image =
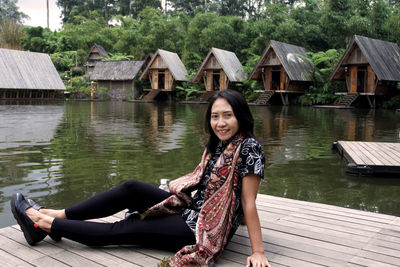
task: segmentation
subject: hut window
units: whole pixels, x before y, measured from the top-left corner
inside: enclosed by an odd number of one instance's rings
[[[159,57],[157,60],[157,66],[160,67],[162,66],[162,63]]]
[[[215,66],[216,66],[216,59],[214,56],[212,59],[212,65]]]

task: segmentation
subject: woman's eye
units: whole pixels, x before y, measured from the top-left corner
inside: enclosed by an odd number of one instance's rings
[[[211,119],[217,119],[219,117],[217,115],[213,115],[212,114]]]

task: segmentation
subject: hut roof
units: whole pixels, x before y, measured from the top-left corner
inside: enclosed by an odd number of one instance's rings
[[[273,49],[282,65],[289,77],[293,81],[311,81],[310,73],[312,72],[312,67],[310,63],[297,55],[301,55],[305,57],[308,57],[304,48],[299,46],[271,40],[268,46],[267,46],[253,70],[250,76],[250,79],[256,79],[260,72],[259,67],[270,49]]]
[[[24,51],[20,51],[7,49],[0,49],[0,88],[5,89],[32,89],[55,90],[64,90],[66,89],[48,54]]]
[[[106,51],[103,46],[96,44],[94,44],[91,49],[90,48],[89,55],[93,52],[94,48],[98,48],[97,49],[101,57],[108,57],[108,55]]]
[[[89,76],[93,80],[133,80],[138,77],[139,71],[143,68],[144,61],[100,61],[96,63],[96,64],[92,74]]]
[[[214,55],[223,70],[231,82],[241,82],[247,78],[247,77],[240,62],[235,53],[229,51],[216,48],[211,48],[211,49],[204,60],[198,71],[192,81],[199,81],[202,76],[202,72],[211,56]]]
[[[356,45],[358,46],[370,65],[377,76],[378,80],[395,81],[400,81],[400,50],[399,46],[395,43],[370,38],[362,36],[355,35],[352,40],[349,44],[344,54],[335,69],[331,75],[330,79],[332,80],[334,76],[341,66],[346,59],[350,56],[351,52]]]
[[[176,81],[188,81],[187,76],[187,71],[184,65],[178,55],[175,53],[160,49],[158,49],[154,55],[152,57],[150,62],[142,74],[140,78],[140,80],[142,80],[146,79],[146,76],[150,68],[157,56],[160,56],[163,60],[169,70]]]

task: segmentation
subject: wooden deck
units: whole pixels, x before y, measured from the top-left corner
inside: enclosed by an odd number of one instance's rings
[[[288,199],[259,194],[257,201],[257,205],[261,221],[265,253],[273,267],[288,266],[305,266],[309,267],[318,266],[400,266],[400,217],[356,210],[328,205]],[[53,241],[48,237],[42,242],[35,246],[31,247],[27,244],[18,226],[14,225],[0,230],[0,266],[7,266],[105,266],[156,266],[162,257],[172,256],[171,252],[133,247],[117,247],[93,248],[65,239],[58,243]],[[216,265],[217,267],[244,266],[247,255],[251,252],[246,226],[241,226]],[[103,219],[101,221],[114,221],[122,218],[123,212]]]
[[[370,142],[337,141],[333,145],[339,152],[348,162],[346,172],[350,174],[363,175],[388,174],[400,174],[400,143]]]

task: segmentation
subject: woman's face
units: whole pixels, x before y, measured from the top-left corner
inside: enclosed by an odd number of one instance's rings
[[[228,140],[235,135],[238,131],[239,127],[239,123],[236,118],[234,114],[233,110],[230,104],[223,98],[217,98],[213,104],[211,110],[211,114],[210,123],[213,130],[216,136],[222,141]]]

